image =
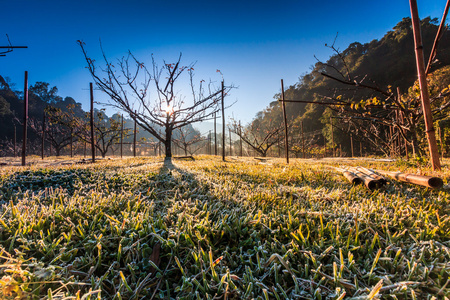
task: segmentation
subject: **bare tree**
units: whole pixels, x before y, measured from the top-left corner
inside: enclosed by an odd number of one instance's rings
[[[129,51],[127,56],[117,60],[116,66],[109,61],[102,48],[104,66],[99,69],[95,61],[89,57],[84,47],[85,45],[82,41],[78,41],[87,63],[87,67],[99,89],[108,95],[111,100],[109,104],[126,112],[136,121],[138,125],[151,134],[165,145],[165,154],[167,159],[172,157],[171,141],[174,130],[196,122],[203,121],[212,117],[214,113],[218,111],[221,98],[222,87],[215,87],[213,82],[207,84],[202,79],[197,88],[194,83],[194,63],[187,66],[181,66],[181,53],[176,63],[165,63],[160,68],[152,56],[152,67],[151,71]],[[177,83],[183,84],[182,76],[185,72],[188,76],[187,83],[190,87],[191,96],[189,100],[179,92]],[[156,93],[153,99],[149,94],[152,89]],[[225,87],[226,94],[232,87]]]
[[[102,157],[106,156],[108,150],[112,149],[113,145],[119,141],[121,130],[121,124],[118,120],[106,116],[102,110],[97,110],[94,117],[94,133],[95,138],[94,145],[97,150],[101,153]],[[84,118],[76,117],[71,109],[74,107],[68,107],[68,111],[63,111],[60,109],[51,107],[48,111],[50,116],[56,123],[71,129],[73,136],[82,141],[87,143],[91,143],[90,125],[89,118],[89,114],[88,112]],[[125,138],[129,136],[131,129],[124,129]]]
[[[267,157],[267,153],[271,147],[279,142],[283,138],[282,135],[284,128],[280,126],[277,126],[270,120],[269,124],[262,124],[261,119],[254,119],[251,123],[244,127],[240,123],[235,120],[232,120],[229,126],[230,131],[239,136],[242,140],[263,157]]]
[[[178,128],[176,132],[176,136],[173,140],[174,143],[184,151],[186,157],[188,154],[192,155],[200,149],[202,147],[197,147],[193,148],[194,145],[199,143],[203,141],[205,141],[205,137],[202,136],[201,133],[194,129],[190,126],[184,126],[186,127]]]
[[[395,143],[399,136],[413,147],[413,153],[422,154],[420,142],[423,138],[423,126],[424,122],[422,108],[420,101],[420,90],[417,83],[411,88],[407,94],[402,95],[390,86],[380,87],[374,82],[370,82],[367,76],[359,77],[352,75],[345,56],[335,47],[333,43],[329,48],[333,50],[339,60],[340,68],[332,64],[322,63],[325,71],[321,72],[321,75],[347,86],[353,86],[355,92],[359,89],[364,89],[372,91],[376,94],[368,99],[358,101],[348,100],[339,95],[340,90],[336,89],[332,96],[321,95],[322,98],[335,104],[328,106],[343,119],[343,123],[349,124],[349,129],[355,133],[363,133],[364,138],[368,141],[377,149],[388,155],[394,151]],[[428,79],[431,92],[432,115],[435,121],[446,118],[450,109],[450,94],[443,78],[450,72],[447,67],[430,74]]]

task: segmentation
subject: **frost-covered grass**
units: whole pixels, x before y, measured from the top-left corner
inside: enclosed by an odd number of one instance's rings
[[[430,299],[434,296],[438,299],[450,296],[450,197],[446,190],[434,190],[392,182],[385,189],[370,191],[361,186],[352,187],[328,165],[341,164],[332,160],[325,163],[296,161],[287,166],[280,160],[271,160],[263,164],[251,159],[230,159],[224,163],[219,159],[203,156],[193,162],[180,160],[164,165],[161,158],[142,158],[102,161],[95,164],[42,167],[5,167],[0,172],[0,298],[61,299],[281,299]],[[406,163],[365,163],[358,161],[348,163],[386,169],[416,170]],[[450,173],[445,169],[439,175],[445,178]],[[421,173],[430,173],[425,167]]]

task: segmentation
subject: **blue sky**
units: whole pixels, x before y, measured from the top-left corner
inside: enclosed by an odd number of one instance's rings
[[[83,40],[90,55],[99,60],[99,38],[108,57],[112,59],[121,57],[131,50],[135,56],[150,64],[149,56],[153,53],[157,60],[175,61],[181,51],[184,64],[196,61],[196,78],[217,81],[222,80],[216,70],[220,68],[227,84],[233,83],[238,88],[233,90],[227,102],[237,101],[227,114],[247,123],[271,102],[275,93],[280,92],[280,79],[284,78],[285,86],[292,85],[316,62],[314,55],[325,61],[332,53],[323,44],[332,42],[338,31],[337,45],[343,50],[354,41],[363,43],[380,38],[404,17],[410,16],[409,0],[396,1],[302,1],[298,0],[262,1],[162,1],[106,1],[0,0],[2,11],[0,45],[7,45],[6,33],[14,45],[27,45],[29,49],[18,49],[4,57],[0,57],[0,75],[10,77],[22,90],[24,70],[28,70],[30,83],[44,81],[58,87],[60,96],[70,96],[88,108],[89,93],[87,89],[91,79],[80,49],[75,41]],[[441,18],[446,0],[418,0],[420,18],[428,16]],[[100,92],[96,92],[96,100],[106,100]]]

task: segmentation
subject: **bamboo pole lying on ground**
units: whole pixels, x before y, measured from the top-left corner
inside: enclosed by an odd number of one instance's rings
[[[400,172],[386,171],[377,170],[375,171],[386,176],[389,176],[399,181],[420,185],[428,187],[437,189],[442,187],[443,185],[443,181],[441,178],[421,175],[404,173]]]
[[[378,179],[377,179],[373,176],[371,176],[360,171],[355,168],[349,168],[349,171],[353,173],[363,181],[366,187],[372,190],[379,188],[384,185],[384,183]]]
[[[373,178],[376,180],[377,180],[383,185],[384,185],[388,182],[387,181],[385,178],[371,170],[360,166],[359,166],[355,169]]]
[[[363,182],[364,181],[355,174],[354,173],[342,168],[337,168],[336,166],[335,170],[342,173],[344,177],[348,180],[354,185],[362,184]]]

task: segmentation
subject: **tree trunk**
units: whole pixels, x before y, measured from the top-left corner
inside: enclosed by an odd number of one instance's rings
[[[171,141],[172,143],[172,128],[168,127],[166,127],[166,138],[164,142],[165,146],[165,153],[166,158],[171,158],[172,156]]]

